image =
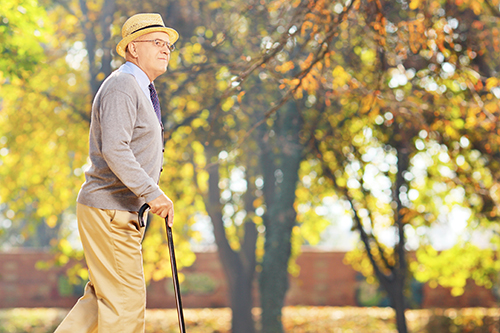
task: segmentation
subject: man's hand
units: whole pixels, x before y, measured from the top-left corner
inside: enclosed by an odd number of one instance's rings
[[[167,222],[170,227],[173,227],[174,213],[173,201],[164,194],[161,195],[147,204],[150,206],[152,213],[160,216],[165,219],[168,216]]]

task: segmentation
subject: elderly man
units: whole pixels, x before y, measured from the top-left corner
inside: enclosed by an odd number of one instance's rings
[[[163,159],[163,129],[158,98],[153,81],[166,71],[178,34],[175,30],[165,27],[160,14],[138,14],[129,18],[124,24],[122,30],[122,39],[117,46],[117,51],[127,62],[104,81],[93,102],[90,132],[89,154],[92,164],[86,174],[86,181],[81,188],[77,201],[77,214],[79,230],[90,277],[85,292],[57,329],[57,333],[97,332],[102,333],[144,332],[146,293],[142,262],[141,243],[145,230],[139,226],[137,211],[147,201],[153,213],[168,219],[168,224],[172,227],[174,215],[173,203],[161,190],[158,185]]]

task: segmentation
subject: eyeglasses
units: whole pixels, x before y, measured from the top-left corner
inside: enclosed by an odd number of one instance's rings
[[[168,42],[161,39],[156,39],[152,40],[135,40],[132,42],[153,42],[155,46],[159,48],[163,48],[166,45],[169,50],[171,52],[175,50],[175,44],[172,44],[172,45]]]

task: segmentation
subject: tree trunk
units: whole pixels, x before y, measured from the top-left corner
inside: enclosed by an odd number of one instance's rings
[[[252,283],[254,278],[256,262],[255,255],[257,232],[255,225],[250,219],[245,222],[245,235],[239,252],[234,251],[229,244],[226,235],[222,218],[222,206],[220,202],[219,175],[218,165],[214,165],[208,169],[209,175],[209,183],[208,198],[205,196],[205,203],[214,228],[214,233],[215,239],[218,249],[219,257],[229,286],[232,315],[232,333],[255,333],[253,318],[251,310],[253,306],[252,293]],[[216,156],[216,150],[211,147],[206,147],[208,161],[212,156]]]
[[[407,333],[407,329],[405,313],[406,309],[406,301],[404,295],[405,283],[407,275],[406,243],[402,212],[403,205],[400,198],[400,190],[402,186],[406,184],[403,174],[408,169],[410,161],[410,149],[406,146],[410,139],[405,139],[400,142],[394,144],[398,152],[398,171],[396,175],[396,180],[393,189],[393,199],[397,206],[394,214],[395,226],[397,227],[399,240],[394,249],[394,258],[396,263],[394,267],[391,267],[391,275],[384,275],[379,268],[374,269],[378,278],[382,286],[387,292],[391,301],[391,305],[395,311],[398,333]],[[404,135],[398,126],[396,133]]]
[[[399,333],[408,333],[407,329],[405,313],[406,308],[405,306],[404,297],[402,293],[401,292],[395,300],[393,300],[394,308],[396,315],[396,320],[397,328]]]
[[[397,328],[399,333],[407,333],[407,327],[405,314],[406,308],[406,301],[403,293],[404,289],[404,278],[407,274],[398,274],[392,275],[397,277],[395,279],[392,283],[386,280],[383,284],[384,289],[388,292],[389,298],[391,302],[391,307],[395,310]]]
[[[232,332],[237,333],[253,333],[255,332],[252,314],[253,303],[252,292],[252,284],[254,276],[253,272],[249,272],[242,270],[236,273],[235,283],[230,286],[231,294],[232,325]]]
[[[264,139],[261,143],[262,152],[261,163],[264,176],[264,196],[268,210],[264,216],[264,222],[266,229],[265,252],[262,264],[262,271],[259,278],[262,313],[262,333],[276,333],[283,332],[282,319],[281,313],[286,293],[288,289],[288,264],[291,252],[291,237],[292,229],[296,223],[296,213],[294,208],[295,192],[298,180],[298,173],[303,154],[303,148],[298,137],[302,123],[296,104],[290,103],[278,125],[274,127],[277,134],[275,147]]]
[[[287,269],[291,251],[291,244],[290,240],[292,227],[295,221],[295,212],[291,206],[285,209],[281,212],[277,214],[270,214],[271,221],[270,226],[266,231],[265,252],[264,258],[262,264],[262,272],[259,279],[262,311],[262,333],[274,333],[283,332],[281,317],[281,312],[288,287],[288,273]]]
[[[395,280],[394,286],[389,285],[387,289],[392,288],[393,293],[392,300],[393,307],[396,313],[397,328],[399,333],[407,333],[407,329],[405,313],[406,309],[406,301],[404,295],[405,283],[407,275],[406,240],[404,230],[404,225],[403,221],[404,217],[402,214],[403,205],[400,198],[401,191],[401,187],[406,184],[403,174],[409,169],[410,161],[410,154],[411,150],[408,143],[412,141],[408,135],[414,130],[404,131],[400,126],[396,126],[396,133],[403,136],[403,140],[393,145],[397,148],[398,154],[398,168],[395,185],[393,191],[393,197],[397,207],[394,215],[395,223],[398,229],[399,242],[394,249],[394,254],[397,261],[397,265],[392,272]]]
[[[91,19],[91,14],[87,5],[87,1],[79,0],[80,9],[82,13],[81,27],[84,33],[89,65],[89,80],[92,97],[95,96],[102,82],[111,72],[111,62],[112,58],[111,51],[111,26],[116,5],[115,0],[105,0],[99,13],[99,17],[98,22]],[[96,50],[101,49],[103,53],[101,59],[96,59]]]

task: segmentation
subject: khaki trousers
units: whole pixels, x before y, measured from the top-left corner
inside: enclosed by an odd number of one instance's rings
[[[84,293],[54,333],[88,333],[92,332],[105,333],[143,333],[145,329],[145,316],[146,294],[141,247],[141,243],[145,229],[138,226],[137,213],[117,210],[103,210],[77,204],[78,227],[91,280],[87,284]]]

